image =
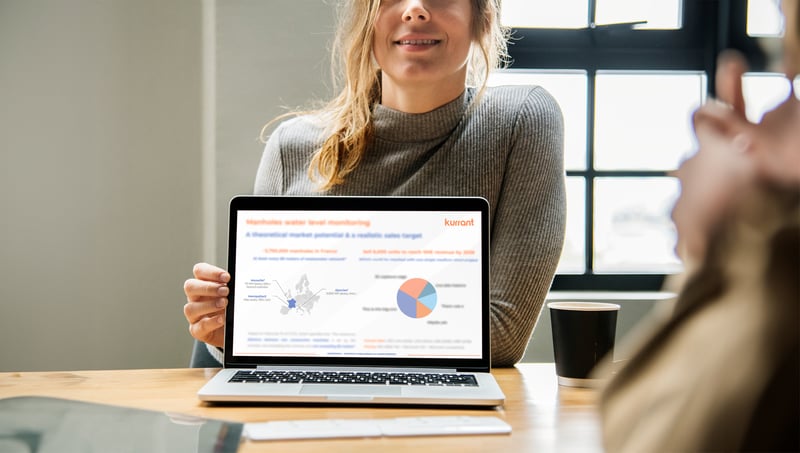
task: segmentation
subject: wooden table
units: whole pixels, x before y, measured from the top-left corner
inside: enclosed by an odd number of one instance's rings
[[[197,399],[196,392],[217,369],[179,369],[0,373],[0,398],[28,395],[50,396],[236,421],[255,422],[278,420],[333,418],[384,418],[432,415],[497,415],[512,425],[512,433],[507,435],[337,439],[256,442],[248,441],[241,444],[240,452],[279,451],[316,452],[334,449],[338,451],[406,451],[443,452],[494,451],[501,452],[602,451],[594,390],[561,387],[557,385],[553,364],[518,364],[515,368],[492,370],[507,397],[504,406],[493,409],[439,409],[427,408],[312,406],[287,407],[253,406],[208,406]]]

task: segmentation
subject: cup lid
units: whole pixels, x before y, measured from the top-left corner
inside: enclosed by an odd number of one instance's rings
[[[561,301],[557,302],[551,302],[546,305],[552,309],[579,311],[615,311],[620,309],[620,304],[597,302],[571,301]]]

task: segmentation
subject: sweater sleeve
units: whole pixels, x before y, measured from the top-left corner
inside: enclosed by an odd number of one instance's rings
[[[224,353],[222,349],[216,347],[209,344],[205,343],[207,350],[213,359],[219,362],[220,367],[224,362]]]
[[[559,106],[546,90],[537,87],[532,89],[516,115],[502,187],[494,212],[491,242],[491,333],[493,366],[511,366],[522,358],[552,281],[563,246],[566,217],[565,177],[563,159],[563,120]]]
[[[256,175],[254,186],[254,194],[259,195],[276,195],[284,193],[284,176],[280,140],[283,124],[270,135],[265,146]]]

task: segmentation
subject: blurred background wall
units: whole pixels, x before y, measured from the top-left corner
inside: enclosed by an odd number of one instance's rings
[[[261,126],[278,113],[326,95],[328,88],[327,44],[332,27],[332,6],[320,0],[0,0],[0,308],[0,371],[103,369],[187,366],[191,343],[183,313],[183,284],[196,261],[225,262],[226,202],[233,194],[250,192],[263,145],[257,141]]]

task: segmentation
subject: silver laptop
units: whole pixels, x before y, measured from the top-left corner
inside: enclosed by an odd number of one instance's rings
[[[226,317],[224,368],[197,392],[200,400],[216,402],[277,402],[454,405],[501,405],[505,397],[490,372],[489,295],[489,210],[487,200],[474,197],[304,197],[242,196],[231,199],[230,210],[228,270],[232,276]]]

